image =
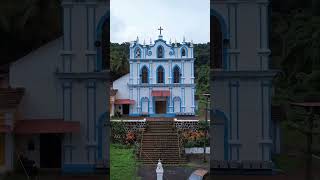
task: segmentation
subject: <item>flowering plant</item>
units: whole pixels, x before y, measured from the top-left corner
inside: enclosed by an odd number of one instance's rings
[[[136,137],[136,136],[133,132],[129,131],[126,135],[125,143],[131,145],[135,143]]]
[[[184,144],[185,147],[203,147],[204,142],[207,146],[209,143],[208,136],[205,137],[205,135],[203,131],[193,131],[189,130],[182,133],[182,140]]]

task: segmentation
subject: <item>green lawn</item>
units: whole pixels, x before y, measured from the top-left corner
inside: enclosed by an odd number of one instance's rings
[[[110,149],[110,162],[111,166],[110,171],[110,179],[115,180],[137,180],[141,178],[137,177],[138,162],[136,161],[133,148],[129,148],[125,146],[116,144],[111,144]]]

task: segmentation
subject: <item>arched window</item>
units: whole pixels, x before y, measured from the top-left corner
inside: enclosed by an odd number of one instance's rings
[[[173,82],[176,83],[180,83],[180,76],[181,76],[179,67],[177,66],[175,66],[173,70],[173,74],[174,78],[173,76]]]
[[[146,66],[144,66],[141,71],[141,77],[142,75],[141,79],[141,83],[148,83],[148,70]]]
[[[217,17],[213,16],[213,18],[211,18],[211,24],[213,24],[213,37],[212,35],[213,48],[210,48],[214,51],[212,52],[213,56],[213,62],[210,63],[211,67],[211,68],[215,69],[216,68],[222,68],[223,53],[223,38],[221,29],[221,25]]]
[[[157,51],[157,58],[163,58],[164,56],[164,50],[162,46],[158,46]]]
[[[141,52],[140,48],[137,48],[135,51],[135,58],[141,58]]]
[[[160,66],[159,68],[158,66],[157,73],[157,83],[164,83],[164,70],[162,66]]]
[[[182,57],[186,56],[186,52],[184,48],[181,50],[181,55]]]

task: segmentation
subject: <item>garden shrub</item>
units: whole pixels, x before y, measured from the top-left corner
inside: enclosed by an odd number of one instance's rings
[[[113,143],[118,143],[123,144],[125,143],[126,133],[127,133],[126,131],[126,127],[125,123],[121,122],[111,122],[111,138],[113,139],[111,139]]]
[[[203,131],[193,131],[189,130],[182,133],[182,138],[184,146],[184,147],[188,148],[193,147],[203,147],[204,143],[205,143],[206,146],[209,146],[209,136],[206,136],[206,139],[204,135],[205,135]]]

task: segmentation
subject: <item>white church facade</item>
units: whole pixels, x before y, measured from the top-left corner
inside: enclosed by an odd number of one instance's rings
[[[109,76],[105,48],[108,43],[109,39],[104,39],[109,29],[108,25],[109,11],[108,3],[101,1],[76,1],[62,0],[63,22],[63,35],[10,64],[8,84],[0,93],[1,98],[12,100],[13,96],[17,99],[11,109],[6,109],[5,120],[8,130],[4,140],[5,144],[4,160],[5,164],[0,164],[0,173],[13,170],[15,164],[19,161],[18,156],[22,154],[30,160],[34,161],[36,166],[40,168],[49,168],[60,169],[65,173],[89,173],[98,172],[107,173],[109,166],[109,131],[108,121],[109,117],[108,98]]]
[[[272,168],[272,154],[279,146],[279,132],[275,130],[278,126],[271,115],[271,100],[273,93],[272,84],[272,80],[277,72],[269,69],[270,56],[269,41],[269,0],[239,1],[215,0],[211,2],[211,23],[212,28],[211,43],[213,43],[211,57],[211,93],[212,100],[211,127],[210,131],[212,138],[210,144],[212,149],[211,164],[211,168],[222,168],[228,166],[227,162],[243,162],[243,168],[251,168],[244,163],[247,161],[262,163],[262,166],[254,165],[254,167],[267,168]]]
[[[138,39],[130,43],[130,53],[129,57],[130,73],[113,82],[113,89],[118,91],[112,108],[111,115],[118,113],[122,114],[127,114],[130,116],[139,116],[143,115],[152,116],[161,116],[170,117],[178,115],[195,115],[195,94],[194,71],[194,65],[193,42],[186,42],[184,38],[183,43],[167,43],[161,34],[161,26],[160,28],[160,34],[157,40],[155,40],[153,44],[150,39],[150,44],[140,43]]]

